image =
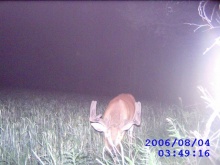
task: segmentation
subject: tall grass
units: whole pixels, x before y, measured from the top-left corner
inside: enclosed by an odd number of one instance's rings
[[[0,165],[76,165],[85,164],[89,165],[104,164],[114,164],[113,160],[109,154],[105,152],[105,159],[103,159],[103,139],[102,134],[98,133],[91,127],[88,119],[89,115],[89,108],[92,100],[98,100],[97,108],[101,114],[111,98],[105,97],[88,96],[30,91],[12,90],[0,90]],[[158,150],[163,149],[167,149],[174,150],[170,146],[169,148],[156,146],[146,147],[145,139],[159,139],[190,138],[192,139],[196,137],[192,132],[198,131],[201,135],[205,127],[209,114],[205,108],[202,109],[197,106],[188,107],[173,105],[166,106],[161,104],[149,103],[142,101],[142,122],[140,127],[134,129],[135,138],[131,146],[132,150],[132,156],[128,157],[128,138],[126,135],[122,143],[124,150],[124,160],[126,165],[131,165],[135,164],[140,165],[171,165],[186,164],[201,165],[205,163],[215,163],[219,158],[220,153],[219,140],[219,128],[213,132],[210,131],[210,136],[214,135],[215,139],[213,140],[211,149],[215,154],[215,156],[207,158],[191,157],[158,157]],[[187,149],[185,146],[175,148],[176,150]],[[122,159],[120,156],[117,164],[122,164]]]

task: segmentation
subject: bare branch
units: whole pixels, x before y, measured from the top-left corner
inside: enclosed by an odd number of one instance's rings
[[[218,26],[213,25],[213,20],[215,21],[220,25],[220,15],[217,8],[217,3],[213,8],[210,16],[209,18],[206,12],[206,8],[209,1],[201,1],[199,4],[198,9],[198,13],[200,17],[201,17],[204,22],[205,20],[205,24],[186,23],[185,24],[191,25],[196,27],[194,30],[194,32],[202,28],[208,28],[203,31],[203,32],[211,30],[218,28],[220,28],[220,26]],[[214,43],[204,51],[203,55],[205,54],[215,46],[218,45],[220,45],[220,36],[216,38]],[[220,10],[220,3],[219,5],[219,12]],[[215,19],[213,18],[216,17]]]
[[[207,48],[203,54],[204,55],[205,54],[216,45],[220,45],[220,35],[219,37],[215,39],[215,41],[211,46]]]

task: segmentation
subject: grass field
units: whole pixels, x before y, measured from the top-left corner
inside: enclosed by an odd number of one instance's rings
[[[104,145],[102,135],[94,130],[90,125],[89,120],[89,111],[91,100],[98,100],[97,108],[100,113],[104,110],[108,102],[112,98],[106,97],[99,97],[95,96],[45,92],[22,90],[0,90],[0,165],[84,165],[113,164],[112,158],[106,153],[103,160],[102,151]],[[142,121],[141,126],[134,128],[135,139],[132,145],[132,157],[128,157],[128,138],[125,136],[123,143],[125,164],[150,165],[191,165],[220,164],[220,117],[213,120],[207,124],[212,113],[211,109],[207,109],[205,104],[202,99],[200,104],[186,107],[180,103],[179,105],[164,105],[160,103],[154,103],[141,100],[142,106]],[[202,146],[202,139],[191,148],[185,144],[181,146],[175,145],[174,147],[156,144],[151,142],[154,139],[171,143],[176,139],[189,139],[192,143],[195,138],[200,139],[205,138]],[[170,150],[171,156],[165,157],[166,150]],[[145,146],[147,143],[146,139],[151,139],[150,146]],[[205,145],[206,139],[209,139],[210,146]],[[119,164],[123,164],[121,160],[119,157]],[[158,150],[160,150],[160,156],[158,156]],[[177,153],[174,157],[174,149]],[[192,156],[194,150],[196,155]],[[207,126],[209,129],[207,133]]]

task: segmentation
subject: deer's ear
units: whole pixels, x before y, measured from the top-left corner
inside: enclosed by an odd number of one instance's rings
[[[136,102],[135,105],[135,112],[133,120],[134,124],[139,125],[140,125],[141,121],[141,103],[140,102]]]
[[[92,127],[96,130],[100,132],[106,132],[107,130],[106,126],[99,123],[91,123]]]

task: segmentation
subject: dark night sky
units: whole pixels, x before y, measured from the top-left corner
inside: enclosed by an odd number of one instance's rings
[[[129,92],[133,94],[137,97],[145,97],[146,99],[158,101],[177,100],[179,96],[188,101],[197,91],[196,86],[204,82],[203,68],[206,57],[202,56],[203,51],[211,44],[216,35],[199,31],[195,33],[192,31],[196,28],[182,23],[203,23],[198,14],[198,6],[199,2],[193,1],[154,1],[126,2],[122,1],[104,2],[99,1],[75,2],[66,1],[62,2],[57,1],[53,2],[48,1],[20,2],[13,1],[11,2],[0,2],[0,86],[4,88],[9,87],[57,90],[79,92],[86,94],[109,95],[113,96],[123,92]],[[212,2],[208,7],[214,7]]]

